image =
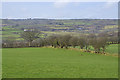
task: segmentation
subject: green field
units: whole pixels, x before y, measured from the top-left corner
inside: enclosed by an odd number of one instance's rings
[[[111,54],[118,54],[118,45],[120,44],[114,44],[107,46],[106,51],[107,52]]]
[[[2,73],[3,78],[117,78],[118,76],[118,59],[116,56],[112,56],[96,54],[82,52],[74,50],[61,49],[49,48],[4,48],[6,49],[2,49],[3,53],[3,66],[2,64],[3,70],[3,75]]]

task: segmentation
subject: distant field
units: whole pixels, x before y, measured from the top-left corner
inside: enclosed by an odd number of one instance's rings
[[[114,56],[101,55],[97,54],[92,54],[78,51],[72,50],[61,49],[47,48],[4,48],[6,49],[2,49],[3,53],[3,66],[2,64],[3,70],[3,78],[117,78],[118,76],[118,58]],[[112,51],[111,49],[110,53]],[[112,46],[111,48],[113,49]]]
[[[114,31],[117,35],[118,31],[118,28],[117,19],[96,19],[98,20],[94,19],[66,19],[60,20],[54,19],[56,20],[48,19],[30,19],[32,20],[26,19],[27,20],[23,19],[3,19],[2,22],[2,36],[3,40],[9,39],[7,38],[11,36],[17,38],[16,40],[21,40],[20,36],[21,32],[25,31],[23,30],[29,28],[33,28],[34,26],[34,28],[39,30],[44,34],[48,36],[50,35],[57,34],[67,34],[65,33],[69,34],[73,33],[74,34],[75,32],[75,35],[85,34],[87,35],[91,33],[94,33],[95,34],[107,32],[109,34],[113,33]],[[43,36],[41,37],[45,37],[47,36]]]

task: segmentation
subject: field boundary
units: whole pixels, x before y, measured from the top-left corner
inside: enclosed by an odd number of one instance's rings
[[[4,78],[1,80],[120,80],[117,78]]]
[[[89,52],[88,52],[84,49],[72,48],[68,48],[68,50],[73,50],[82,52],[95,54],[102,55],[109,56],[120,57],[120,56],[118,56],[118,53],[111,54],[107,52],[104,53],[106,54],[98,53],[93,52],[95,51],[89,50]],[[46,46],[48,47],[40,47],[43,48],[52,48],[54,47],[50,46]],[[55,48],[53,49],[62,49],[60,48]],[[65,49],[64,47],[63,49]],[[66,50],[67,50],[67,49],[66,48]]]

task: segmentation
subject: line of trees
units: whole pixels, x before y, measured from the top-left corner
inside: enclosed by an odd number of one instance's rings
[[[46,41],[49,41],[45,43],[49,43],[49,45],[55,48],[57,47],[58,48],[66,48],[67,49],[69,47],[73,47],[74,48],[79,46],[81,50],[82,49],[87,49],[85,50],[89,52],[91,47],[91,45],[94,49],[95,53],[100,53],[101,49],[104,54],[107,45],[109,45],[107,34],[105,37],[105,34],[100,34],[96,36],[95,34],[90,34],[92,35],[89,35],[85,36],[87,35],[78,36],[64,35],[53,35],[47,38],[46,37]]]
[[[88,52],[89,52],[91,47],[93,47],[96,54],[97,53],[105,53],[106,46],[110,44],[111,41],[115,43],[115,42],[118,43],[117,38],[114,40],[113,38],[109,37],[109,35],[105,33],[101,33],[97,35],[94,34],[84,35],[83,34],[79,36],[73,36],[69,34],[62,35],[58,35],[56,34],[46,37],[39,37],[41,33],[40,32],[40,31],[32,29],[29,29],[27,30],[22,33],[21,32],[21,37],[25,40],[18,41],[16,40],[12,37],[8,37],[8,39],[4,40],[2,43],[2,47],[5,48],[10,48],[25,47],[36,47],[51,46],[55,48],[64,48],[69,49],[67,48],[72,47],[74,48],[79,46],[81,48],[79,49],[84,49]]]

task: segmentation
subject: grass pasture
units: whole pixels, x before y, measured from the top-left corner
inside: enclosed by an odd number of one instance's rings
[[[2,73],[3,78],[117,78],[118,76],[118,58],[114,56],[108,56],[97,54],[92,54],[78,51],[74,50],[70,50],[54,48],[4,48],[3,50],[2,48],[3,54],[2,55],[3,63],[2,68],[3,66],[3,75]]]

